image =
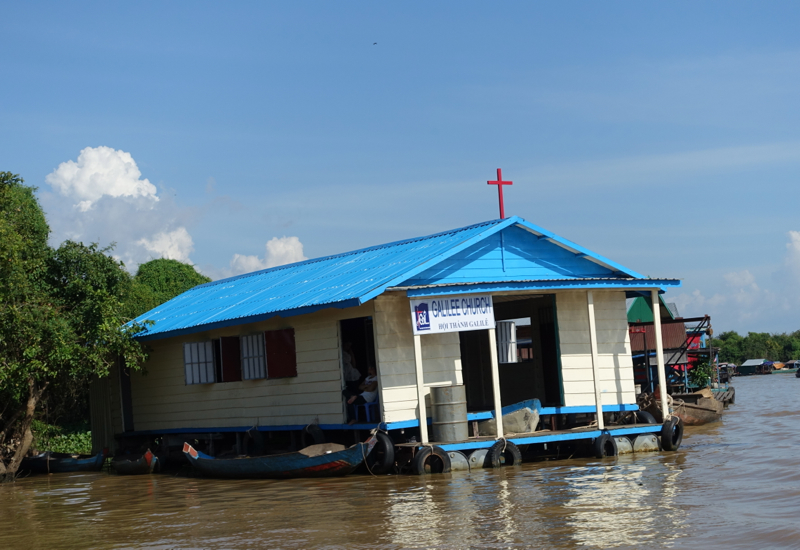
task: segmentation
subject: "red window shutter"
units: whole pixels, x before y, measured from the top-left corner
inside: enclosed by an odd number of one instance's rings
[[[267,378],[297,377],[297,367],[295,341],[294,328],[285,329],[265,332],[265,338],[267,362]]]
[[[240,358],[240,342],[239,337],[220,337],[221,351],[221,360],[222,366],[221,370],[222,376],[222,382],[242,381]]]

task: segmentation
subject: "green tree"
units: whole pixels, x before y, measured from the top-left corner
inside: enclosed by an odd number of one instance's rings
[[[200,284],[209,283],[211,279],[197,272],[194,266],[170,259],[155,259],[140,265],[134,278],[125,304],[124,313],[131,318],[135,318],[148,311],[190,289]]]
[[[121,313],[121,299],[130,283],[121,266],[94,245],[88,247],[68,241],[55,251],[46,244],[50,229],[34,193],[36,189],[25,185],[20,176],[0,171],[0,431],[0,478],[12,479],[32,441],[31,425],[39,403],[47,397],[48,387],[87,380],[90,376],[107,374],[111,364],[120,356],[131,368],[138,368],[146,357],[143,348],[132,338],[141,326],[124,327]]]
[[[719,360],[722,362],[729,362],[739,364],[744,361],[743,357],[744,355],[743,348],[744,340],[739,334],[734,331],[727,331],[722,333],[716,338],[712,339],[710,346],[719,347]]]

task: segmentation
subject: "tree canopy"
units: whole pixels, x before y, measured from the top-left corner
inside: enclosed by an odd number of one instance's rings
[[[724,332],[711,340],[711,346],[720,348],[719,357],[720,362],[730,362],[738,365],[749,359],[766,359],[772,361],[787,361],[800,358],[800,330],[790,333],[774,334],[750,332],[744,337],[733,331]]]
[[[120,357],[131,368],[140,367],[146,356],[143,347],[131,338],[142,328],[137,326],[124,327],[123,298],[130,292],[130,280],[122,265],[107,254],[108,250],[67,241],[55,250],[48,246],[49,226],[34,193],[36,189],[25,185],[21,177],[7,172],[0,172],[0,431],[0,478],[13,476],[32,439],[30,428],[37,406],[47,395],[48,386],[62,390],[86,386],[85,382],[93,375],[106,376],[111,365]]]
[[[139,266],[138,270],[133,279],[123,312],[130,318],[135,318],[197,285],[206,283],[211,281],[211,279],[197,272],[193,266],[171,259],[154,259]]]

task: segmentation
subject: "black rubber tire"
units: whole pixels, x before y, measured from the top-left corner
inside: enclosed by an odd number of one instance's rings
[[[683,422],[678,416],[673,416],[664,423],[661,432],[661,443],[663,451],[677,451],[681,445],[683,434]]]
[[[415,475],[423,475],[437,473],[450,473],[451,469],[451,462],[449,456],[444,450],[437,446],[426,446],[417,451],[412,461],[412,470]]]
[[[376,475],[384,475],[390,473],[394,467],[395,461],[395,450],[394,443],[390,436],[384,432],[378,431],[376,435],[377,442],[370,453],[367,457],[366,462],[367,467],[370,472]]]
[[[310,436],[314,444],[321,444],[327,442],[324,432],[320,429],[318,425],[314,424],[310,424],[304,427],[304,433]]]
[[[636,423],[653,424],[657,424],[655,417],[647,411],[641,411],[641,410],[634,413],[636,419]]]
[[[603,433],[595,439],[593,446],[594,448],[595,457],[599,459],[617,456],[618,452],[616,441],[608,433]]]
[[[485,460],[484,467],[499,468],[505,466],[519,466],[522,462],[522,458],[520,450],[514,443],[502,440],[497,442],[488,450]]]

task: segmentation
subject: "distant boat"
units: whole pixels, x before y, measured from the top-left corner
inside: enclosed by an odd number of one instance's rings
[[[136,475],[151,474],[159,465],[158,458],[148,448],[147,451],[137,459],[133,459],[122,457],[115,457],[111,463],[112,468],[120,475]]]
[[[47,451],[35,456],[23,458],[18,471],[21,473],[30,473],[39,474],[96,471],[101,470],[105,456],[104,452],[101,452],[96,455],[88,455],[61,453]]]
[[[227,459],[219,459],[205,454],[195,449],[188,443],[184,443],[183,452],[193,467],[203,474],[211,477],[230,478],[283,478],[306,477],[328,477],[348,475],[363,462],[376,443],[376,438],[373,434],[366,442],[358,443],[348,448],[334,443],[325,443],[312,445],[296,452],[256,457],[243,457]]]

